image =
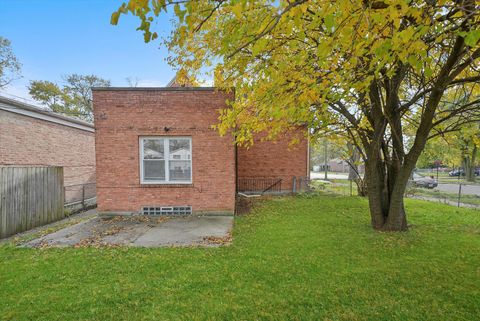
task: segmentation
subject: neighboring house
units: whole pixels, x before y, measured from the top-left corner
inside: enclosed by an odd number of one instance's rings
[[[347,161],[344,160],[339,158],[334,158],[336,159],[333,159],[328,162],[329,168],[330,171],[335,172],[340,172],[345,173],[349,172],[350,168],[350,167]]]
[[[81,198],[83,185],[86,189],[86,195],[95,196],[95,159],[94,126],[86,122],[57,114],[49,111],[43,110],[35,106],[0,96],[0,165],[25,166],[62,166],[64,170],[65,199],[67,203]]]
[[[346,160],[340,158],[336,158],[327,162],[327,170],[329,171],[343,173],[349,173],[350,169],[350,165],[349,164]],[[321,164],[319,165],[313,166],[314,171],[324,171],[325,167],[325,164]],[[359,163],[358,168],[359,173],[363,173],[364,171],[364,165]]]
[[[292,191],[294,177],[308,178],[308,143],[304,136],[305,130],[299,130],[284,137],[275,142],[258,140],[250,149],[236,147],[230,134],[222,137],[211,126],[218,122],[219,111],[227,107],[226,101],[234,99],[235,94],[204,87],[126,88],[110,88],[92,88],[96,133],[97,199],[99,212],[117,214],[125,213],[162,214],[233,214],[239,181],[249,179],[263,182],[263,188],[272,182],[282,182],[275,186],[277,191]],[[294,134],[301,139],[299,144],[290,148],[289,144]]]

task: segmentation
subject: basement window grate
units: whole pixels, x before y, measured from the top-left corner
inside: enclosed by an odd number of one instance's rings
[[[170,206],[166,207],[154,206],[144,206],[142,209],[142,214],[145,215],[152,215],[156,216],[161,215],[184,216],[192,214],[192,210],[191,206]]]

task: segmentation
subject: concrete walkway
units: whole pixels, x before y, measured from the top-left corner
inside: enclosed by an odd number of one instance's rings
[[[130,217],[117,217],[106,219],[95,216],[89,220],[70,226],[28,242],[23,246],[32,247],[108,247],[125,246],[148,247],[175,246],[216,246],[228,244],[231,240],[231,231],[233,223],[233,216],[203,216],[181,217],[176,218],[136,216]]]

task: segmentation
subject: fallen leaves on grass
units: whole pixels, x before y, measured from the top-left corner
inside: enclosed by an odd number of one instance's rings
[[[92,236],[82,240],[76,244],[75,243],[74,248],[85,248],[89,247],[96,248],[115,248],[121,246],[121,244],[117,244],[109,243],[102,241],[102,237],[100,236]]]
[[[203,238],[203,243],[210,245],[221,245],[219,246],[227,245],[231,244],[232,240],[232,236],[231,232],[229,232],[224,236],[220,237],[214,236],[207,236]]]
[[[51,245],[48,241],[44,240],[38,243],[33,246],[34,248],[43,249],[51,247]]]

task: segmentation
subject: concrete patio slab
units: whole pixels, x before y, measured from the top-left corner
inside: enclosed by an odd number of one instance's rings
[[[147,231],[138,237],[133,243],[135,246],[152,247],[158,246],[158,244],[165,245],[186,245],[197,244],[204,241],[206,237],[222,238],[228,234],[231,228],[233,221],[233,217],[225,216],[205,216],[201,217],[192,217],[181,219],[171,219],[157,226],[153,226]]]
[[[89,220],[62,229],[35,239],[23,245],[27,247],[80,247],[93,246],[97,247],[108,246],[160,247],[165,246],[217,246],[230,243],[233,220],[233,216],[198,216],[173,218],[136,216],[130,217],[117,217],[106,219],[95,216]]]

